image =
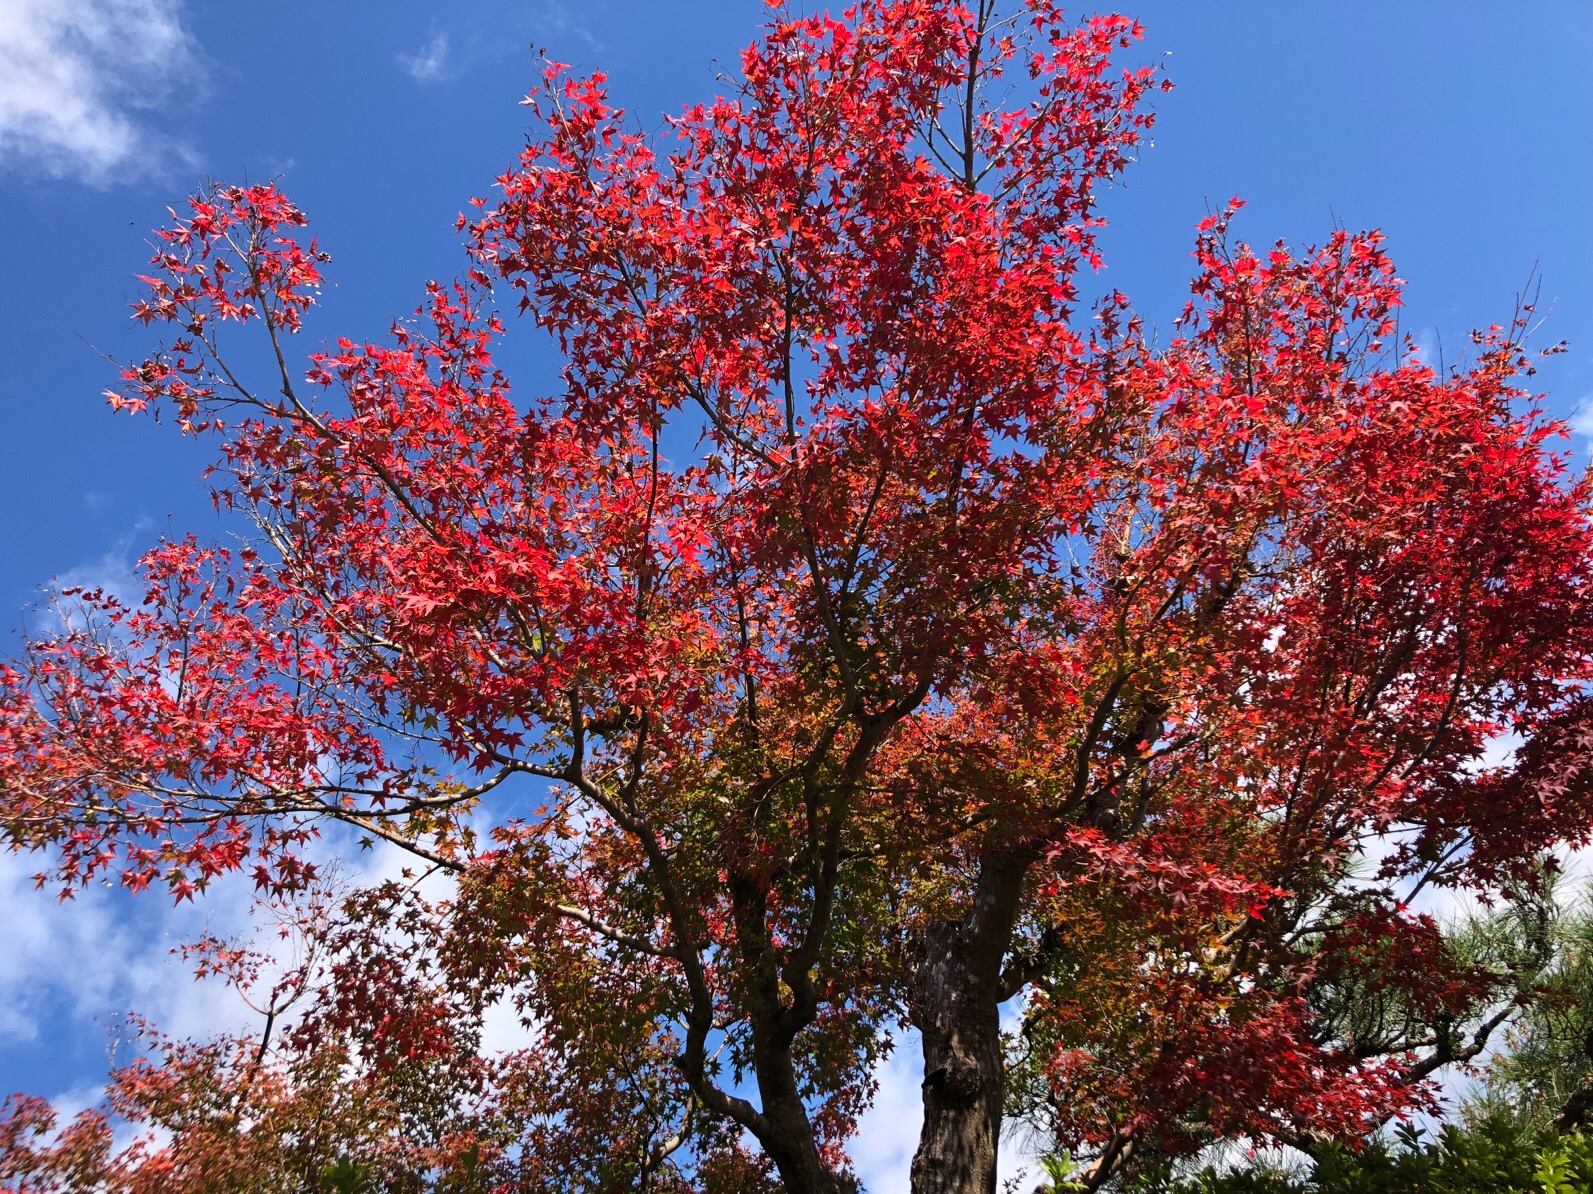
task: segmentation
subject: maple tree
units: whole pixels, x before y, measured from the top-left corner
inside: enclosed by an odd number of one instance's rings
[[[0,825],[12,846],[49,852],[49,877],[68,889],[107,875],[184,898],[243,868],[268,900],[324,899],[316,835],[331,822],[400,848],[453,880],[445,896],[385,883],[303,923],[319,947],[286,981],[301,999],[276,1039],[159,1046],[112,1086],[120,1111],[171,1136],[121,1156],[92,1119],[51,1153],[44,1108],[23,1099],[0,1120],[0,1146],[22,1174],[100,1165],[103,1183],[202,1189],[223,1162],[308,1182],[338,1155],[396,1187],[848,1190],[845,1146],[899,1025],[921,1033],[925,1114],[914,1191],[991,1191],[1009,1092],[1087,1163],[1078,1178],[1093,1189],[1145,1156],[1191,1151],[1216,1138],[1343,1141],[1429,1100],[1428,1075],[1480,1053],[1521,975],[1455,960],[1408,894],[1433,883],[1492,890],[1547,846],[1589,835],[1589,489],[1553,445],[1564,429],[1523,392],[1525,315],[1479,336],[1473,365],[1440,373],[1392,340],[1400,287],[1377,235],[1334,232],[1320,249],[1255,251],[1227,235],[1233,207],[1201,223],[1192,302],[1161,346],[1119,293],[1081,310],[1078,272],[1097,265],[1095,189],[1125,168],[1148,125],[1153,72],[1113,64],[1141,31],[1121,16],[1069,24],[1051,1],[864,0],[843,19],[780,17],[744,56],[738,90],[676,117],[661,144],[629,131],[595,76],[548,64],[527,149],[461,226],[471,263],[379,345],[339,340],[296,364],[293,347],[328,261],[275,185],[213,188],[166,231],[136,317],[174,334],[111,398],[120,410],[163,409],[219,445],[217,501],[256,529],[241,549],[170,540],[144,556],[144,604],[76,592],[62,628],[0,671]],[[554,339],[566,361],[558,394],[515,397],[493,359],[504,298]],[[482,1010],[505,1002],[525,1018],[527,1047],[499,1057],[480,1049]],[[270,363],[262,382],[217,337],[229,322],[256,327]],[[249,985],[256,963],[213,942],[203,963]],[[1001,1007],[1020,998],[1019,1058],[1002,1037]],[[357,1140],[323,1125],[368,1120]],[[1354,875],[1377,846],[1375,882]]]

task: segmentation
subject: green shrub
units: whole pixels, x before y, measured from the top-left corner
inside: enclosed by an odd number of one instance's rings
[[[1593,1139],[1582,1135],[1523,1134],[1501,1123],[1482,1123],[1469,1128],[1446,1124],[1434,1136],[1406,1126],[1395,1133],[1393,1140],[1376,1139],[1357,1153],[1337,1148],[1324,1151],[1309,1174],[1292,1174],[1261,1166],[1220,1171],[1212,1168],[1179,1177],[1155,1175],[1140,1178],[1128,1188],[1135,1194],[1586,1194],[1593,1189]]]

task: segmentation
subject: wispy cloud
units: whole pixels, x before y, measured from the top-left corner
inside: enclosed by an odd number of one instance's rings
[[[215,931],[236,932],[245,924],[249,893],[239,884],[230,885],[201,909],[173,906],[157,894],[136,906],[115,891],[92,886],[67,903],[59,902],[54,885],[36,888],[30,872],[48,864],[39,856],[0,853],[0,901],[7,910],[7,964],[0,973],[0,1057],[8,1044],[34,1039],[57,1024],[64,1012],[75,1031],[107,1030],[131,1009],[152,1016],[163,1028],[182,1034],[206,1035],[225,1028],[238,1029],[248,1024],[248,1010],[221,984],[195,984],[188,978],[186,965],[170,953],[172,946],[208,925]]]
[[[899,1035],[892,1053],[875,1068],[876,1093],[870,1108],[860,1119],[856,1136],[847,1145],[856,1170],[870,1194],[907,1194],[910,1163],[917,1146],[922,1119],[921,1086],[923,1067],[920,1039],[915,1031]]]
[[[449,39],[446,33],[438,32],[414,55],[399,54],[396,59],[407,73],[418,82],[426,83],[441,80],[449,75]]]
[[[19,1054],[12,1051],[51,1040],[58,1033],[105,1033],[108,1054],[117,1041],[117,1061],[126,1062],[131,1041],[123,1018],[132,1011],[178,1039],[207,1040],[219,1034],[259,1031],[258,1017],[231,986],[222,980],[194,981],[191,965],[173,947],[206,934],[245,943],[281,966],[292,955],[294,944],[256,899],[246,876],[224,876],[195,902],[176,905],[156,885],[142,896],[129,896],[112,877],[84,888],[64,903],[54,882],[36,886],[32,872],[49,867],[47,856],[0,852],[0,906],[6,909],[6,964],[0,968],[0,1072]],[[350,854],[350,835],[334,828],[310,853],[311,860],[354,886],[372,885],[400,877],[413,858],[384,843],[339,865],[334,859]],[[106,1072],[89,1063],[90,1072],[63,1065],[55,1089],[30,1092],[54,1095],[65,1118],[96,1102]],[[524,1046],[528,1033],[511,1006],[490,1010],[486,1035],[489,1048]],[[452,889],[436,876],[423,889],[430,898],[445,898]]]
[[[1572,431],[1580,435],[1593,438],[1593,392],[1583,396],[1574,409],[1569,421]],[[1593,445],[1590,445],[1590,452],[1593,452]]]
[[[183,23],[180,0],[0,0],[0,147],[0,167],[103,185],[157,172],[174,160],[192,160],[192,154],[151,125],[148,116],[182,89],[191,89],[202,81],[196,46]]]
[[[38,600],[28,613],[28,633],[34,637],[44,638],[97,624],[102,633],[109,629],[82,598],[83,594],[98,593],[124,606],[135,607],[142,601],[144,586],[137,568],[134,544],[142,540],[152,523],[141,516],[97,558],[84,561],[51,579],[49,583],[40,587]],[[106,497],[90,490],[84,499],[84,507],[98,514],[93,499]]]
[[[1435,327],[1424,327],[1412,339],[1412,345],[1414,361],[1438,371],[1445,362],[1439,330]]]
[[[582,41],[588,49],[595,51],[603,49],[603,44],[592,32],[584,20],[574,14],[562,0],[544,0],[535,8],[535,18],[541,30],[562,35],[572,36]]]

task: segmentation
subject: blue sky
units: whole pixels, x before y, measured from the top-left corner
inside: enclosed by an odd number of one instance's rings
[[[51,578],[114,583],[161,532],[217,533],[200,475],[209,451],[148,420],[112,416],[98,395],[115,377],[96,351],[130,359],[148,343],[126,318],[151,227],[200,180],[282,179],[333,256],[318,334],[373,337],[418,301],[423,281],[461,267],[452,217],[512,161],[525,130],[519,100],[536,75],[531,42],[578,66],[608,70],[616,98],[648,129],[683,103],[709,98],[766,11],[762,0],[468,0],[445,5],[389,0],[281,0],[269,7],[184,0],[0,0],[0,360],[0,623],[8,636]],[[1177,89],[1159,97],[1155,144],[1105,201],[1107,284],[1126,291],[1152,321],[1167,325],[1186,299],[1192,227],[1209,206],[1237,193],[1249,202],[1235,229],[1250,241],[1315,241],[1335,224],[1382,227],[1408,285],[1405,328],[1427,348],[1458,352],[1469,328],[1508,317],[1515,294],[1536,267],[1549,320],[1538,338],[1572,345],[1538,374],[1551,409],[1570,418],[1593,392],[1593,6],[1583,2],[1230,3],[1148,0],[1121,6],[1148,26],[1137,61],[1164,60]],[[231,1015],[224,993],[193,992],[165,950],[207,916],[225,925],[243,916],[242,892],[226,893],[198,912],[135,907],[100,892],[65,910],[27,889],[28,860],[0,856],[0,907],[12,935],[0,938],[0,1093],[20,1087],[81,1102],[105,1067],[106,1024],[133,1006],[197,1032]],[[875,1192],[899,1185],[912,1137],[889,1100],[911,1101],[911,1073],[901,1070],[864,1150]]]

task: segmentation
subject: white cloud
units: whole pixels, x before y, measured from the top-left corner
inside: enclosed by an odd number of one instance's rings
[[[584,42],[589,50],[597,51],[603,49],[603,44],[591,31],[585,22],[571,12],[568,6],[560,0],[543,0],[536,10],[536,19],[540,28],[551,33],[573,36]]]
[[[918,1033],[909,1032],[897,1037],[893,1052],[877,1066],[874,1076],[878,1085],[872,1106],[860,1119],[856,1135],[847,1145],[858,1176],[869,1194],[907,1194],[910,1164],[917,1146],[922,1119],[921,1083],[924,1065]]]
[[[194,902],[176,905],[158,884],[137,898],[119,889],[114,878],[82,888],[71,900],[60,901],[58,883],[36,885],[32,875],[49,864],[44,855],[0,851],[0,906],[6,913],[5,957],[0,969],[0,1069],[4,1068],[8,1050],[49,1038],[49,1033],[101,1031],[125,1039],[119,1027],[130,1012],[139,1014],[174,1038],[204,1040],[223,1033],[258,1031],[259,1021],[235,988],[222,979],[195,980],[191,963],[173,951],[204,934],[245,942],[280,963],[294,955],[295,943],[276,934],[274,921],[257,905],[247,874],[225,876]],[[384,842],[369,852],[350,851],[350,835],[330,826],[327,836],[308,853],[325,867],[340,855],[347,861],[337,869],[348,884],[366,885],[397,877],[416,860]],[[98,1101],[99,1075],[62,1072],[52,1095],[67,1117]],[[524,1045],[527,1033],[508,1008],[492,1014],[489,1025],[495,1047]],[[445,877],[432,876],[423,887],[430,898],[446,897],[452,886]]]
[[[27,630],[30,638],[41,640],[93,624],[102,634],[110,630],[81,599],[81,594],[95,591],[125,607],[137,608],[143,599],[144,589],[132,552],[134,542],[150,525],[147,519],[140,518],[98,559],[80,564],[53,578],[48,586],[41,587],[40,602],[34,607]],[[64,590],[73,590],[77,595],[66,597],[61,595]]]
[[[31,874],[45,863],[39,855],[0,853],[0,907],[6,908],[6,965],[0,969],[0,1045],[36,1039],[64,1010],[77,1026],[114,1025],[129,1011],[141,1012],[177,1035],[208,1035],[222,1029],[242,1027],[250,1018],[246,1008],[222,982],[194,983],[189,965],[171,953],[173,947],[197,934],[207,922],[214,931],[229,935],[246,927],[250,899],[243,883],[221,884],[201,906],[174,906],[158,892],[136,904],[120,892],[92,885],[62,903],[56,883],[36,888]]]
[[[1424,365],[1439,371],[1445,362],[1445,355],[1443,351],[1441,335],[1437,327],[1424,327],[1411,340],[1411,356],[1414,363]]]
[[[181,0],[0,0],[0,166],[101,185],[155,172],[171,159],[192,156],[148,125],[142,117],[181,89],[199,83],[198,49],[182,23]]]
[[[121,603],[136,606],[142,600],[143,588],[133,553],[134,541],[152,526],[148,519],[139,518],[126,533],[118,537],[110,548],[97,559],[76,566],[55,578],[52,587],[58,590],[64,588],[101,591]]]
[[[1593,437],[1593,392],[1583,396],[1576,405],[1568,423],[1572,431],[1582,436]],[[1593,452],[1593,445],[1590,445],[1590,452]]]
[[[401,54],[397,56],[397,61],[416,81],[424,83],[437,81],[447,77],[449,70],[448,56],[449,40],[446,33],[438,32],[413,56]]]

